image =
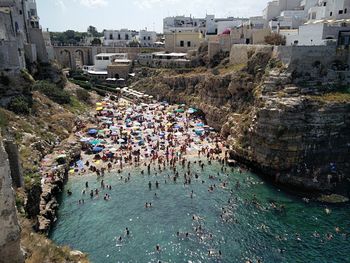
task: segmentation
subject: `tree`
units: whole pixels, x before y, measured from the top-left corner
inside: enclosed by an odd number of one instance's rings
[[[97,46],[102,44],[101,40],[99,38],[95,38],[91,41],[91,45]]]
[[[98,32],[96,27],[90,25],[87,30],[87,33],[92,36],[94,37],[98,37],[99,36],[99,32]]]
[[[266,44],[275,45],[285,45],[286,43],[286,39],[285,37],[281,35],[276,33],[272,33],[272,34],[265,37],[265,40]]]

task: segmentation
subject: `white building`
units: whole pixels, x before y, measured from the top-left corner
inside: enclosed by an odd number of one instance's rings
[[[120,66],[124,67],[124,65],[128,66],[131,64],[131,60],[128,59],[128,54],[126,53],[99,53],[101,54],[97,54],[94,58],[94,66],[85,66],[83,67],[83,71],[91,77],[104,80],[108,78],[108,76],[114,75],[113,76],[113,77],[117,75],[114,71],[119,67],[120,69]]]
[[[309,21],[313,21],[325,19],[329,20],[331,19],[338,20],[343,19],[347,19],[349,18],[350,8],[350,0],[319,0],[317,4],[313,7],[310,8],[308,12],[308,17]]]
[[[244,25],[248,25],[253,29],[262,29],[266,27],[267,22],[268,21],[264,19],[263,16],[256,16],[254,17],[250,17],[248,21],[244,23]]]
[[[137,33],[138,32],[126,29],[122,29],[120,30],[105,30],[104,33],[104,45],[107,46],[120,47],[124,47],[130,44],[131,42],[136,41],[136,37]]]
[[[139,35],[139,41],[141,46],[144,47],[152,47],[154,46],[156,41],[157,41],[157,33],[154,31],[140,30]]]
[[[167,17],[163,19],[163,32],[164,34],[168,33],[195,32],[200,32],[205,35],[206,24],[206,20],[204,19],[190,17],[180,16],[176,16],[174,17]]]
[[[97,55],[96,55],[94,59],[94,70],[97,71],[107,71],[107,67],[111,65],[117,60],[128,60],[128,55],[125,53],[101,53]]]
[[[269,21],[276,18],[280,15],[282,11],[287,10],[292,10],[299,9],[301,5],[301,0],[273,0],[275,1],[268,2],[267,6],[263,11],[263,18],[268,21]]]
[[[171,17],[164,18],[163,23],[163,30],[164,34],[171,33],[194,32],[200,32],[203,36],[210,35],[216,35],[220,34],[226,30],[231,28],[238,27],[245,23],[249,19],[231,17],[225,18],[217,18],[213,15],[206,15],[206,18],[197,18],[181,16]]]
[[[300,26],[305,22],[306,16],[304,10],[285,10],[281,12],[280,16],[277,17],[269,21],[269,27],[272,31],[276,31],[276,32],[282,29],[296,29]]]
[[[48,56],[39,22],[35,0],[28,0],[24,1],[18,0],[0,0],[0,69],[4,68],[16,71],[16,70],[26,68],[26,62],[32,63],[37,62],[48,62]]]
[[[340,40],[342,34],[344,36],[350,32],[350,0],[303,0],[300,7],[309,8],[308,11],[304,10],[307,15],[308,21],[299,27],[297,32],[290,32],[286,31],[281,33],[286,36],[286,45],[327,45],[333,43],[343,44],[348,45],[348,41],[344,39]]]
[[[216,29],[217,27],[216,34],[222,34],[225,30],[234,28],[242,26],[245,23],[249,21],[249,19],[248,19],[229,17],[230,18],[220,19],[215,19]]]

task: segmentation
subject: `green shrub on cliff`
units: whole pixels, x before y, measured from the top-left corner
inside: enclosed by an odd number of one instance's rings
[[[31,104],[32,104],[30,100],[26,97],[22,96],[17,96],[19,97],[14,97],[10,102],[8,106],[7,105],[8,110],[9,110],[17,114],[29,114],[30,112]]]
[[[24,175],[24,185],[25,189],[30,189],[34,187],[36,185],[40,185],[41,181],[41,177],[40,174],[34,173],[32,174],[28,174]]]
[[[76,93],[78,100],[88,103],[90,102],[90,93],[87,91],[83,89],[78,89],[77,88]]]
[[[38,82],[34,84],[34,90],[38,90],[39,91],[55,102],[59,104],[69,104],[71,100],[70,98],[70,94],[56,85],[52,83],[45,81],[38,81]]]

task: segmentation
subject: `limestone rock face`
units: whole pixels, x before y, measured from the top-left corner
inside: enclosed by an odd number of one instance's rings
[[[191,73],[162,72],[140,80],[133,87],[152,95],[160,100],[164,99],[173,103],[185,103],[189,106],[198,108],[202,111],[207,123],[221,133],[227,140],[230,151],[231,157],[256,169],[282,184],[308,191],[339,192],[345,195],[350,195],[350,105],[349,99],[334,99],[332,94],[336,91],[336,85],[327,85],[329,80],[331,84],[334,76],[330,73],[327,77],[307,72],[303,75],[290,72],[290,68],[281,66],[275,58],[271,57],[271,48],[249,52],[251,54],[243,60],[247,63],[244,69],[215,75],[210,72]],[[324,87],[316,86],[319,82],[324,83]]]
[[[0,263],[19,263],[24,262],[23,253],[22,255],[20,244],[20,232],[21,232],[17,217],[17,210],[15,204],[15,196],[12,187],[10,167],[7,154],[4,149],[2,142],[0,137]]]

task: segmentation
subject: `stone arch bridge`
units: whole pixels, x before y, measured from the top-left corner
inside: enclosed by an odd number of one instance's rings
[[[73,70],[80,68],[84,65],[91,65],[93,64],[93,60],[92,47],[78,46],[55,46],[54,49],[54,54],[55,58],[59,64],[66,68],[69,68]]]
[[[129,58],[129,59],[133,60],[137,58],[138,54],[144,52],[146,48],[148,52],[155,52],[164,51],[164,48],[153,48],[131,47],[118,47],[96,46],[53,46],[55,58],[61,66],[75,70],[82,67],[84,65],[94,65],[94,56],[100,53],[127,53]]]

